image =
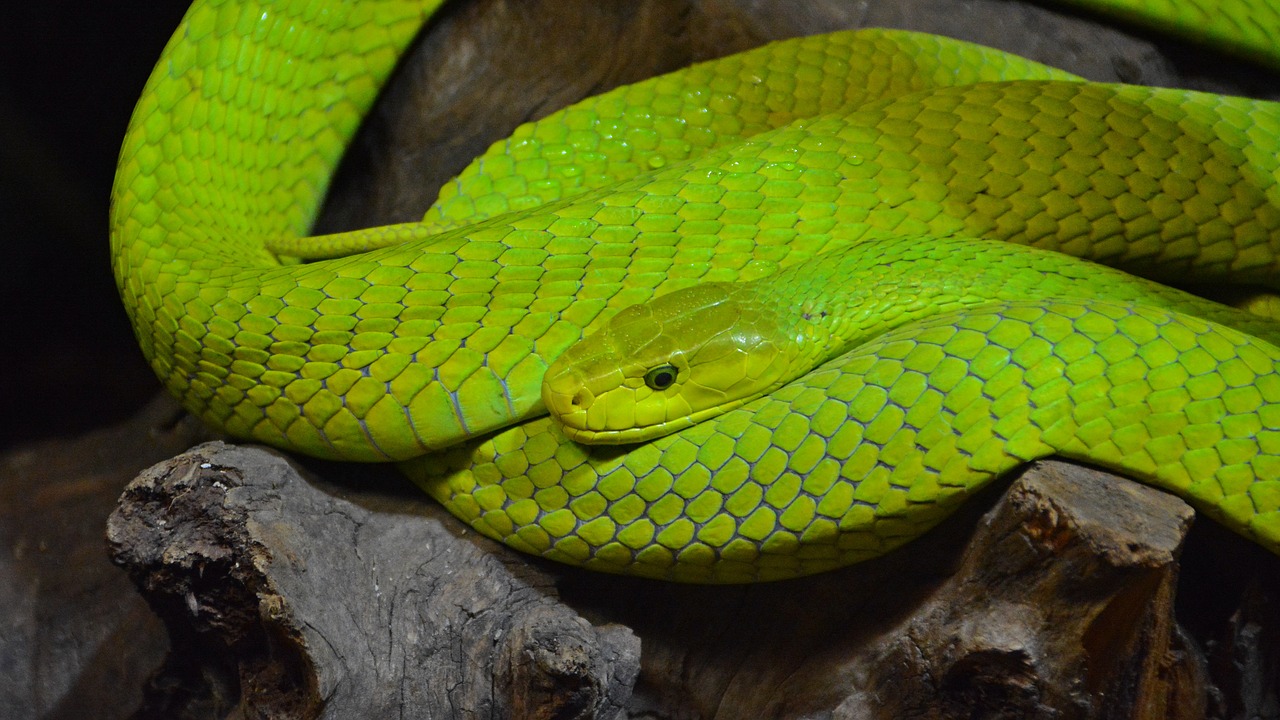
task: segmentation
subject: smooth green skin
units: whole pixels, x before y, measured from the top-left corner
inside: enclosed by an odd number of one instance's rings
[[[1280,113],[1271,103],[1177,91],[1091,84],[1009,55],[931,36],[876,30],[784,42],[615,91],[519,129],[460,175],[423,222],[314,239],[304,237],[342,151],[405,46],[438,2],[197,2],[148,81],[122,149],[111,214],[112,263],[140,344],[160,378],[189,410],[228,433],[327,458],[398,461],[430,493],[475,528],[520,549],[602,570],[695,581],[747,581],[812,572],[883,552],[935,524],[971,491],[1027,459],[1055,453],[1108,465],[1172,490],[1237,530],[1277,550],[1275,349],[1267,343],[1182,313],[1100,301],[994,304],[911,322],[738,409],[636,448],[589,448],[569,442],[543,414],[542,381],[549,362],[625,307],[708,281],[752,280],[882,235],[990,238],[1057,250],[1153,275],[1266,283],[1276,277],[1280,227],[1276,150]],[[278,257],[340,255],[373,246],[379,250],[302,265]],[[1280,22],[1244,9],[1273,38]]]

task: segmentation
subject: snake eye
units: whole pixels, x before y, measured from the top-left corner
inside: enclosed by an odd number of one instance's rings
[[[661,365],[650,370],[645,374],[644,379],[645,384],[651,389],[659,391],[667,389],[675,382],[677,375],[677,371],[675,367],[671,365]]]

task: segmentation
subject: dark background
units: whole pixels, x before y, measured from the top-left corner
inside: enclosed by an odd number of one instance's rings
[[[155,60],[188,4],[186,0],[145,3],[108,3],[83,0],[44,0],[6,4],[0,15],[0,231],[0,289],[4,320],[0,345],[0,403],[8,430],[0,431],[0,449],[34,438],[70,435],[119,420],[133,411],[159,387],[138,352],[116,293],[108,258],[107,216],[116,156],[134,103]]]

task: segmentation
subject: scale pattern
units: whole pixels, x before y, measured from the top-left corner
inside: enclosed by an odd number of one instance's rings
[[[1003,242],[969,238],[890,237],[865,240],[848,248],[832,251],[753,282],[700,284],[625,310],[558,357],[544,376],[543,400],[567,437],[578,442],[618,444],[648,440],[717,415],[772,390],[857,345],[883,333],[936,314],[984,305],[993,301],[1083,299],[1147,305],[1215,321],[1275,345],[1280,343],[1280,322],[1071,256]],[[653,388],[646,378],[665,367],[674,379],[664,388]]]
[[[538,121],[519,126],[508,139],[497,142],[448,184],[412,234],[418,237],[477,222],[507,212],[526,210],[653,171],[798,120],[850,109],[874,101],[932,88],[1007,80],[1081,80],[1074,75],[1005,53],[919,33],[837,32],[773,44],[602,93]],[[350,233],[320,237],[268,237],[267,246],[285,254],[311,258],[339,256],[405,240],[397,234]]]
[[[543,419],[411,464],[406,469],[431,494],[482,532],[527,552],[600,570],[695,582],[742,582],[774,579],[816,572],[880,555],[928,530],[990,480],[1031,460],[1054,455],[1082,459],[1143,478],[1178,495],[1272,550],[1280,553],[1280,350],[1243,334],[1188,316],[1144,307],[1100,303],[1002,303],[963,313],[945,313],[886,334],[785,387],[721,417],[637,447],[566,444],[554,421]]]
[[[440,2],[198,0],[171,41],[143,93],[123,145],[113,196],[111,235],[114,272],[140,344],[160,379],[195,415],[231,434],[323,457],[362,461],[417,460],[417,476],[460,517],[524,549],[599,566],[581,550],[604,536],[578,526],[579,541],[565,540],[553,496],[591,478],[580,473],[536,497],[537,513],[512,489],[511,533],[498,517],[509,505],[483,493],[473,499],[467,478],[491,465],[455,466],[464,448],[500,442],[503,473],[527,465],[521,487],[548,481],[545,460],[588,452],[561,439],[541,415],[540,387],[548,362],[622,308],[708,280],[747,281],[886,233],[993,238],[1061,251],[1161,278],[1195,274],[1231,282],[1270,282],[1276,276],[1280,223],[1276,144],[1280,110],[1264,102],[1170,90],[1092,85],[1018,58],[937,37],[879,30],[790,41],[619,91],[522,128],[465,171],[423,222],[321,239],[305,237],[340,154],[404,48]],[[815,445],[862,429],[806,434],[804,428],[834,416],[781,413],[773,397],[761,400],[749,447],[726,418],[688,432],[704,433],[719,484],[747,483],[740,470],[808,464]],[[699,509],[668,519],[674,500],[662,500],[652,542],[612,569],[690,579],[747,579],[736,554],[713,553],[727,570],[664,569],[671,542],[698,568],[709,555],[672,540],[691,525],[712,534]],[[786,539],[771,540],[754,578],[806,571],[863,556],[849,544],[886,549],[936,518],[928,513],[836,541],[838,560],[808,560],[827,551],[795,549],[795,562],[770,559]],[[662,484],[699,483],[696,465],[670,439],[617,458],[658,503]],[[1226,498],[1196,501],[1240,531],[1269,543],[1268,477],[1260,475],[1254,516],[1248,518]],[[793,482],[782,472],[763,488],[750,517],[766,518]],[[942,509],[960,495],[923,477],[904,492]],[[282,258],[364,249],[370,252],[305,264]],[[757,519],[741,527],[742,537],[771,537]],[[1263,402],[1251,410],[1264,430],[1276,427]],[[868,407],[843,401],[856,429]],[[635,503],[620,500],[601,509],[625,514]],[[597,478],[600,497],[621,486]],[[620,558],[611,542],[596,543],[605,556]],[[830,529],[814,515],[813,537]],[[444,479],[421,468],[453,468]],[[451,466],[430,453],[447,448]],[[766,463],[756,448],[775,447]]]

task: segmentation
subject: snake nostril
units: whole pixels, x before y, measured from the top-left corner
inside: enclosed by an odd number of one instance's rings
[[[571,405],[575,408],[582,409],[589,403],[589,397],[587,392],[585,389],[581,389],[574,393],[571,399]]]

